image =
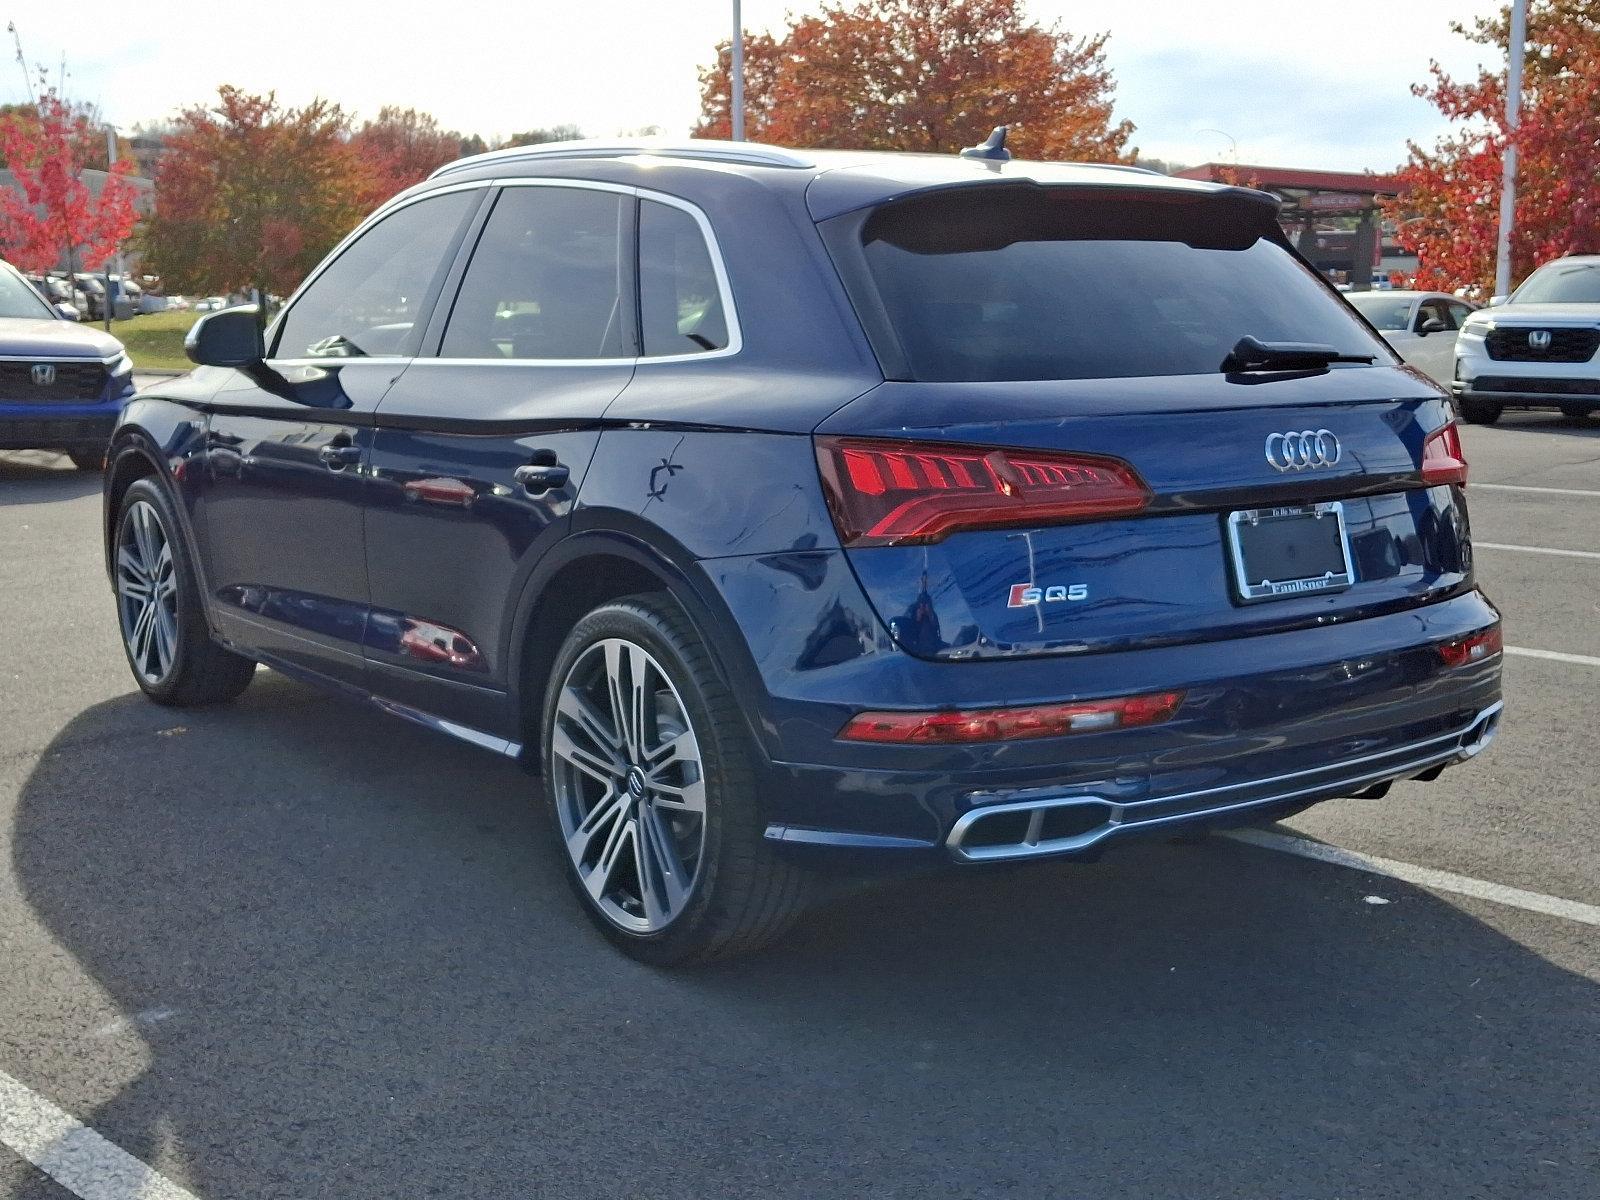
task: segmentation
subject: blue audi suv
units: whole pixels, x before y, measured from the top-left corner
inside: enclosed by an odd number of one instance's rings
[[[794,151],[743,143],[559,144],[464,158],[386,204],[338,247],[265,329],[251,308],[208,313],[189,335],[195,371],[136,396],[114,434],[105,491],[105,546],[122,637],[136,682],[156,703],[193,706],[237,697],[259,663],[525,764],[577,899],[614,944],[655,965],[701,961],[758,947],[796,917],[821,871],[936,862],[967,870],[1031,859],[1092,857],[1125,840],[1273,820],[1333,797],[1379,797],[1398,779],[1430,779],[1489,744],[1501,713],[1499,614],[1474,584],[1461,442],[1447,394],[1399,359],[1285,240],[1272,196],[1122,167],[1011,162],[993,140],[973,157]]]

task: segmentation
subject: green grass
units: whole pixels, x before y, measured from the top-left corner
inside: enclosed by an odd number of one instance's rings
[[[111,334],[123,342],[137,370],[156,369],[188,370],[193,366],[184,353],[182,341],[199,314],[189,311],[172,311],[141,315],[125,320],[112,320]],[[92,322],[97,328],[101,322]]]

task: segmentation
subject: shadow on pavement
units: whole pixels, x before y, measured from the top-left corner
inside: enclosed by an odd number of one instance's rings
[[[9,505],[35,504],[74,499],[91,494],[99,494],[102,489],[102,477],[98,472],[77,470],[66,456],[44,451],[0,451],[0,504]]]
[[[128,696],[86,710],[61,733],[25,785],[14,835],[15,873],[51,934],[129,1014],[165,1005],[173,1016],[141,1031],[152,1065],[105,1105],[76,1115],[134,1154],[152,1159],[172,1145],[200,1196],[701,1197],[723,1196],[1572,1197],[1595,1193],[1600,990],[1440,899],[1398,883],[1226,843],[1127,850],[1098,865],[928,878],[858,895],[818,912],[783,944],[754,959],[692,974],[657,973],[620,958],[585,926],[545,847],[527,778],[511,765],[266,674],[234,708],[171,714]],[[7,1053],[29,1079],[29,1042]]]

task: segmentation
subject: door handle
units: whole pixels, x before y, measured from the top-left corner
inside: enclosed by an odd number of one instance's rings
[[[570,472],[567,467],[558,463],[547,464],[539,463],[531,463],[517,468],[514,473],[514,479],[521,484],[529,495],[540,495],[552,489],[564,486],[570,477]]]
[[[355,445],[333,443],[321,447],[318,452],[319,459],[331,469],[338,470],[348,465],[358,464],[362,457],[362,449]]]

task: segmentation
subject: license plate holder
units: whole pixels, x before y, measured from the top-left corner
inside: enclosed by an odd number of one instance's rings
[[[1305,505],[1231,511],[1225,520],[1236,598],[1244,604],[1342,590],[1355,582],[1342,503],[1336,501]]]

